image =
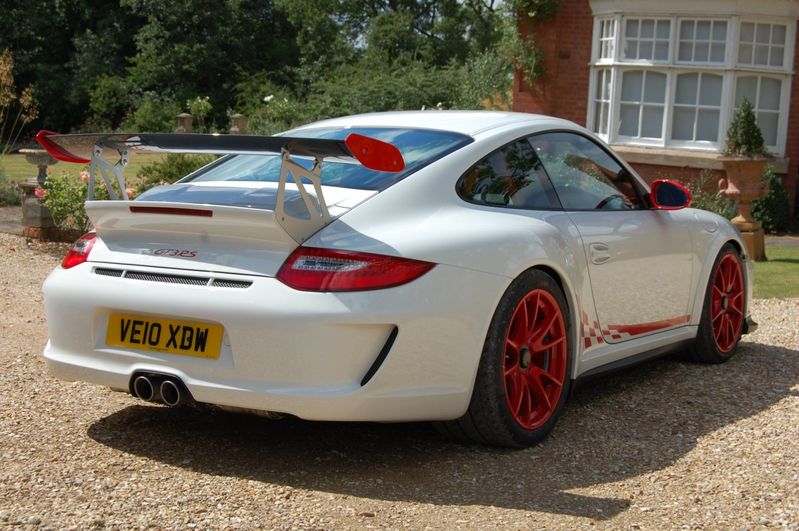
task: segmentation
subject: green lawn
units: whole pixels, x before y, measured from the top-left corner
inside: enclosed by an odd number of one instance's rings
[[[768,261],[754,263],[754,297],[759,298],[782,298],[799,297],[799,247],[771,246],[766,247],[766,254]]]
[[[0,164],[3,170],[0,175],[4,175],[7,180],[14,180],[18,181],[36,177],[38,173],[38,169],[26,161],[23,155],[13,154],[0,159]],[[126,169],[125,174],[129,184],[131,183],[138,174],[139,169],[144,165],[161,160],[165,155],[158,153],[143,153],[130,156],[128,165]],[[83,169],[89,167],[78,164],[59,162],[47,170],[52,174],[58,174],[63,171],[76,175]]]

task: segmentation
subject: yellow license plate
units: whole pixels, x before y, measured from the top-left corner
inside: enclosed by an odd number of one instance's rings
[[[120,314],[112,314],[109,319],[105,343],[112,346],[155,351],[202,358],[215,359],[219,357],[224,329],[221,325]]]

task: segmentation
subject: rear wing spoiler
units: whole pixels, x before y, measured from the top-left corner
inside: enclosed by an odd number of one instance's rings
[[[90,165],[87,200],[93,200],[94,190],[98,177],[102,178],[112,200],[129,200],[125,185],[124,170],[132,154],[142,152],[213,154],[280,155],[282,159],[275,214],[278,221],[289,234],[300,240],[331,222],[319,175],[325,158],[350,159],[372,170],[396,173],[404,169],[405,163],[399,150],[391,144],[353,132],[343,140],[273,136],[252,136],[236,135],[143,133],[133,134],[81,134],[63,135],[43,130],[36,135],[36,139],[49,154],[60,161]],[[303,219],[290,216],[285,212],[285,185],[291,174],[311,218]],[[313,169],[307,170],[291,159],[291,155],[314,158]],[[303,177],[311,181],[318,203],[318,208],[305,187]]]

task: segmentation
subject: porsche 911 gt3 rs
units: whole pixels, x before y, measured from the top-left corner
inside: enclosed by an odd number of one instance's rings
[[[731,358],[742,335],[755,327],[748,314],[752,271],[741,236],[724,218],[690,207],[690,193],[679,184],[659,179],[650,185],[596,136],[569,121],[514,112],[450,112],[371,113],[313,123],[274,137],[176,134],[37,135],[43,146],[58,159],[91,165],[91,188],[104,185],[114,199],[85,203],[94,229],[77,241],[43,286],[50,339],[43,354],[52,373],[63,379],[93,382],[171,406],[192,403],[320,420],[359,421],[434,421],[453,437],[515,448],[532,445],[552,430],[575,380],[675,350],[697,361],[717,363]],[[143,151],[222,154],[217,160],[175,183],[152,189],[128,201],[123,171],[129,157]]]

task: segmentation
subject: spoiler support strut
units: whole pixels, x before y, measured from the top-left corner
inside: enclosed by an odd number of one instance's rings
[[[94,145],[89,169],[90,177],[88,184],[87,201],[94,200],[94,189],[98,171],[101,176],[109,193],[110,199],[115,200],[120,199],[125,200],[129,200],[125,185],[124,170],[128,163],[128,153],[127,149],[117,149],[120,157],[116,164],[111,164],[103,158],[103,154],[104,148],[99,145]],[[119,197],[117,194],[111,179],[112,174],[119,189]]]

